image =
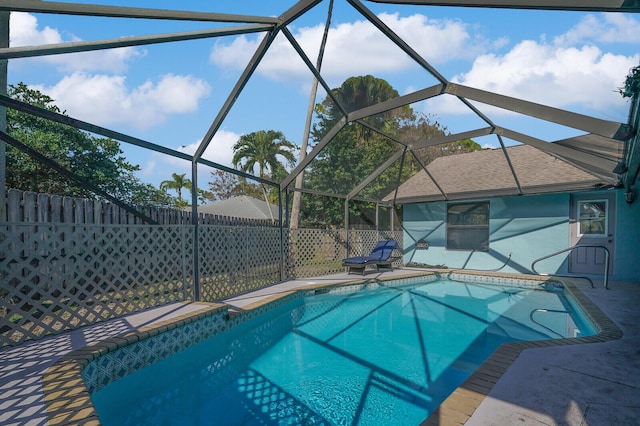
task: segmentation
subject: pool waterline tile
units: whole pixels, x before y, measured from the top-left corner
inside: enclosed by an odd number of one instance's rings
[[[125,348],[180,329],[184,325],[217,315],[228,323],[226,328],[231,327],[290,301],[313,294],[318,290],[322,292],[352,292],[358,289],[387,285],[392,281],[402,281],[402,286],[428,277],[477,282],[502,285],[509,284],[519,287],[536,287],[549,282],[562,284],[578,303],[586,315],[596,326],[598,332],[595,336],[526,342],[506,343],[501,346],[458,388],[424,421],[422,425],[462,424],[468,420],[495,384],[525,349],[617,340],[623,335],[620,329],[570,281],[552,277],[522,276],[509,274],[465,272],[447,270],[427,273],[413,273],[400,277],[369,279],[327,284],[322,283],[306,285],[296,289],[271,294],[240,307],[232,305],[196,302],[204,306],[205,310],[196,312],[153,324],[73,351],[50,367],[42,378],[48,417],[51,424],[100,424],[90,398],[90,387],[95,391],[97,380],[88,386],[85,374],[97,361],[121,348]],[[119,378],[112,375],[107,381],[101,380],[101,387]],[[174,352],[183,349],[180,345],[174,345]],[[187,341],[190,346],[196,342],[193,337]],[[90,374],[99,375],[95,368]],[[139,363],[134,362],[136,369],[141,367]]]

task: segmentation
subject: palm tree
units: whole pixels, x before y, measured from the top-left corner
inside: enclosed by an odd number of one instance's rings
[[[182,188],[186,188],[191,191],[192,182],[185,177],[187,173],[183,174],[172,173],[172,180],[165,180],[160,183],[160,189],[164,191],[171,189],[177,191],[179,203],[183,201],[182,196]]]
[[[269,174],[273,175],[278,169],[284,167],[278,157],[283,158],[289,166],[295,164],[295,157],[293,153],[297,148],[295,144],[287,140],[282,132],[271,130],[262,130],[241,136],[237,143],[233,146],[234,154],[232,161],[235,167],[244,172],[253,172],[257,164],[260,178],[263,178]],[[271,212],[265,186],[262,185],[263,194],[273,221],[274,221],[273,213]]]
[[[398,92],[384,79],[377,78],[371,75],[351,77],[344,81],[340,87],[332,90],[333,94],[339,103],[344,107],[347,112],[350,112],[374,105],[399,96]],[[381,130],[385,127],[384,123],[389,120],[393,121],[404,118],[409,118],[413,115],[410,106],[406,106],[387,111],[363,119],[374,127]],[[327,98],[324,102],[329,102],[331,113],[336,120],[342,118],[342,112],[333,104],[331,99]],[[363,127],[358,127],[357,136],[363,140],[367,140],[371,135],[372,131]]]

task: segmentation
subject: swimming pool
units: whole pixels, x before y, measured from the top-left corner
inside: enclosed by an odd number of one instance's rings
[[[501,344],[507,342],[589,335],[594,331],[559,285],[552,284],[541,290],[538,282],[528,285],[500,287],[492,284],[439,280],[421,283],[400,281],[337,288],[313,292],[313,296],[293,298],[263,314],[237,320],[236,326],[192,345],[145,368],[137,369],[130,366],[142,365],[149,348],[137,350],[131,345],[97,359],[85,368],[84,375],[103,424],[229,424],[381,424],[419,424]],[[221,320],[211,317],[199,327],[221,329]],[[161,334],[152,339],[160,339],[156,347],[173,346],[173,340]],[[113,371],[122,370],[107,377],[99,374],[100,369]],[[185,330],[176,329],[176,334],[185,335]]]

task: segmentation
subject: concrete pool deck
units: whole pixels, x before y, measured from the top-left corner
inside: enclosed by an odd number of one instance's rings
[[[470,408],[464,405],[456,406],[456,401],[429,418],[428,424],[460,424],[462,419],[469,425],[502,425],[506,424],[561,425],[637,424],[640,414],[640,283],[610,282],[610,290],[603,289],[597,281],[594,289],[581,280],[573,280],[578,288],[625,333],[620,339],[598,343],[526,349],[518,354],[513,363],[476,403],[473,411],[461,417],[457,416],[456,409],[463,413]],[[49,423],[42,378],[49,367],[74,350],[82,348],[89,344],[183,316],[192,315],[206,309],[206,305],[195,303],[170,305],[88,327],[68,333],[0,351],[0,425],[44,425]],[[253,293],[232,298],[226,302],[235,310],[242,311],[282,294],[301,288],[354,282],[363,278],[357,275],[338,274],[330,276],[285,282]],[[407,268],[379,273],[369,272],[363,279],[387,279],[424,271],[411,270]],[[78,404],[77,411],[88,409],[82,404]]]
[[[533,425],[625,425],[640,424],[640,283],[611,282],[608,290],[603,289],[599,281],[593,289],[583,280],[573,280],[582,292],[608,316],[624,334],[620,339],[597,343],[530,349],[523,351],[486,397],[465,424],[471,426],[522,424]]]

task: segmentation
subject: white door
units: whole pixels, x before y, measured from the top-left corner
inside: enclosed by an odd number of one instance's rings
[[[606,247],[610,254],[609,273],[612,269],[613,249],[615,219],[615,193],[600,195],[577,195],[572,197],[570,228],[571,245],[594,245]],[[571,251],[569,266],[569,272],[579,274],[604,274],[605,254],[603,249],[592,247],[581,247]]]

